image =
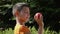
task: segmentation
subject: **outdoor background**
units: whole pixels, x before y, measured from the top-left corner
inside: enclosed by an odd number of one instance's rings
[[[36,14],[34,13],[41,12],[43,15],[44,20],[43,18],[44,24],[44,34],[60,34],[60,1],[58,0],[0,0],[0,34],[13,34],[14,27],[16,23],[15,19],[12,14],[12,9],[13,5],[17,3],[24,2],[28,3],[30,6],[30,12],[31,16],[29,21],[24,25],[28,26],[31,30],[31,33],[34,34],[36,34],[38,29],[38,26],[37,23],[34,21],[33,16]]]

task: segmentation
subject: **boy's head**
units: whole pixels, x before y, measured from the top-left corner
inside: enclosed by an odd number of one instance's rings
[[[29,21],[30,13],[30,8],[28,4],[26,3],[18,3],[13,6],[13,11],[12,12],[15,17],[16,18],[21,21],[26,22],[28,19]]]

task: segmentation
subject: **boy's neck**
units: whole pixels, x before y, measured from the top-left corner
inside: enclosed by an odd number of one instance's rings
[[[22,23],[17,17],[16,20],[16,24],[23,25],[25,25],[23,21]]]

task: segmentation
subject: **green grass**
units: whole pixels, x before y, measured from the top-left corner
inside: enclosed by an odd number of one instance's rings
[[[13,31],[10,27],[9,30],[7,29],[4,31],[0,31],[0,34],[13,34]]]
[[[0,34],[13,34],[13,31],[10,27],[9,30],[7,29],[4,31],[0,31]],[[48,27],[47,29],[44,30],[44,34],[60,34],[60,32],[58,33],[54,31],[50,31]],[[37,30],[33,27],[30,31],[31,31],[31,34],[37,34]]]

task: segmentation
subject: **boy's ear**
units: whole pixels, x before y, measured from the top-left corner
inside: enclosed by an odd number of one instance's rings
[[[15,13],[15,17],[18,17],[19,16],[19,12],[17,10]]]

